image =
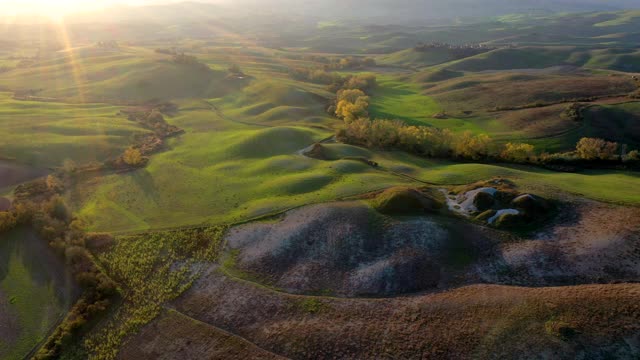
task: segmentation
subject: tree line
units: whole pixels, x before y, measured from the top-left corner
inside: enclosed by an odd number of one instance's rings
[[[494,161],[551,166],[559,165],[596,166],[620,165],[633,168],[640,166],[640,155],[638,150],[628,151],[627,146],[597,138],[583,138],[577,143],[574,151],[559,153],[538,152],[533,144],[510,142],[500,146],[487,134],[473,134],[472,132],[454,133],[450,130],[424,126],[411,126],[399,120],[369,119],[370,93],[378,86],[376,76],[372,74],[360,74],[343,76],[317,69],[290,69],[290,75],[296,79],[326,84],[328,90],[336,94],[327,109],[330,114],[344,121],[343,125],[337,128],[336,136],[339,141],[355,145],[381,149],[398,149],[422,156],[440,158],[480,161]],[[564,116],[578,122],[581,118],[582,104],[574,103],[565,110]]]
[[[477,55],[497,49],[495,47],[491,47],[483,44],[470,44],[458,45],[436,42],[432,42],[430,43],[420,43],[413,48],[415,52],[427,52],[433,50],[444,50],[448,52],[453,59],[461,59]]]
[[[376,66],[375,59],[371,58],[353,57],[349,57],[336,59],[332,59],[314,56],[314,61],[324,63],[321,67],[293,67],[288,69],[289,74],[293,79],[326,85],[338,84],[344,81],[344,78],[335,71],[344,70],[362,70],[368,67]]]
[[[640,165],[640,154],[639,150],[627,151],[627,146],[597,138],[583,138],[579,140],[574,151],[559,153],[538,153],[532,144],[511,142],[503,145],[498,144],[486,134],[474,134],[469,131],[461,133],[454,133],[448,129],[422,126],[411,126],[399,120],[372,120],[366,117],[358,117],[354,119],[345,118],[345,122],[336,132],[337,139],[344,143],[378,149],[398,149],[426,157],[481,161],[498,161],[527,164],[571,164],[575,165],[600,164],[625,164],[634,167]]]

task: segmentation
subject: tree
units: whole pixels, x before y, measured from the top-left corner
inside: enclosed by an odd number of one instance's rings
[[[501,157],[506,160],[518,162],[524,162],[530,160],[535,154],[535,149],[533,145],[522,143],[507,143],[502,153],[501,152]]]
[[[488,156],[489,152],[489,148],[492,142],[491,138],[485,134],[474,135],[469,131],[467,131],[455,140],[454,150],[455,156],[475,160],[479,160]]]
[[[605,140],[597,138],[583,138],[577,143],[576,150],[578,155],[581,159],[588,160],[609,160],[616,157],[618,148],[618,143],[605,141]]]
[[[49,200],[44,206],[44,208],[48,215],[55,219],[61,220],[66,222],[70,220],[72,214],[62,198],[58,194]]]
[[[335,114],[346,122],[350,122],[361,117],[367,117],[368,115],[369,97],[365,95],[363,91],[356,89],[339,90],[337,97],[337,102]]]
[[[345,82],[343,86],[344,89],[358,89],[364,92],[374,89],[377,85],[377,79],[375,75],[371,74],[362,74],[364,75],[359,75],[347,77]]]
[[[48,175],[45,181],[48,189],[54,192],[61,192],[64,188],[64,186],[61,180],[57,177],[53,175]]]
[[[141,153],[140,150],[132,147],[129,147],[125,152],[122,157],[122,158],[125,163],[126,164],[130,166],[140,166],[143,162],[143,158]]]
[[[73,160],[69,159],[65,159],[63,163],[63,172],[68,175],[75,173],[77,170],[77,165]]]
[[[636,150],[632,150],[634,151],[630,151],[624,158],[624,161],[640,161],[640,151]]]

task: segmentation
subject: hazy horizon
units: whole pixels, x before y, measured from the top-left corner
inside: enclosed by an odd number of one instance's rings
[[[28,22],[29,18],[48,17],[54,18],[69,17],[80,13],[109,11],[115,7],[185,4],[209,4],[220,5],[227,9],[246,11],[254,10],[316,16],[354,17],[397,16],[405,19],[426,18],[479,17],[536,11],[537,12],[552,12],[601,11],[640,8],[640,3],[628,0],[601,1],[591,0],[521,0],[517,1],[497,0],[455,0],[451,1],[429,0],[405,0],[399,1],[377,0],[370,1],[354,0],[339,1],[331,0],[321,0],[301,2],[289,0],[198,0],[194,1],[172,0],[97,0],[90,2],[79,0],[59,0],[54,2],[46,0],[11,0],[0,3],[0,11],[7,17],[19,17]]]

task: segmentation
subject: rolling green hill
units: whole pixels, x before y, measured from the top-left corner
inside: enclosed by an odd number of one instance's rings
[[[417,51],[413,49],[409,49],[381,56],[376,59],[379,63],[387,65],[403,66],[422,67],[436,65],[454,60],[454,58],[448,50],[440,48],[438,49],[434,49],[427,51]]]
[[[172,123],[185,128],[187,133],[171,143],[173,150],[154,156],[148,167],[125,175],[109,175],[81,185],[78,190],[82,195],[78,208],[80,216],[90,221],[93,231],[135,231],[209,223],[227,223],[267,214],[306,203],[320,202],[381,188],[403,181],[387,174],[377,172],[358,162],[346,160],[333,163],[310,159],[296,153],[300,150],[329,135],[329,132],[302,128],[267,128],[235,123],[216,116],[208,110],[192,110],[172,119]]]
[[[219,354],[224,357],[376,357],[486,357],[527,353],[581,358],[617,351],[614,355],[637,354],[637,309],[630,284],[610,285],[608,281],[637,282],[637,232],[640,178],[633,155],[579,162],[575,144],[584,136],[627,144],[618,150],[640,149],[639,12],[556,13],[541,9],[484,19],[460,17],[464,12],[502,14],[521,5],[505,0],[463,1],[455,19],[396,22],[390,11],[411,12],[404,2],[386,2],[389,15],[356,22],[337,10],[351,3],[354,18],[380,12],[380,1],[328,2],[313,8],[340,15],[326,18],[312,11],[298,13],[270,2],[268,16],[243,2],[215,5],[190,3],[140,8],[140,15],[125,6],[106,11],[122,22],[108,25],[99,12],[63,26],[10,23],[1,28],[0,61],[0,181],[0,207],[19,203],[27,191],[60,192],[61,198],[41,204],[46,214],[34,216],[34,225],[51,224],[42,231],[90,284],[97,270],[116,282],[120,297],[105,311],[68,337],[59,332],[64,358],[179,357],[189,360]],[[0,329],[0,352],[19,359],[46,335],[68,304],[47,309],[39,322],[33,307],[47,307],[56,291],[29,275],[35,257],[21,250],[21,234],[0,243],[10,274],[0,285],[0,325],[9,324],[9,332]],[[377,86],[366,86],[368,119],[342,120],[330,114],[342,89],[360,88],[356,74],[375,74]],[[415,284],[400,292],[429,291],[425,296],[377,298],[401,293],[386,288],[397,280]],[[534,223],[533,227],[501,228],[510,215]],[[97,164],[121,155],[130,147],[142,146],[143,160],[134,152],[101,168]],[[556,285],[580,285],[561,303],[550,298],[564,291]],[[95,163],[72,172],[55,171],[69,159],[79,164]],[[76,254],[98,262],[87,278]],[[572,9],[576,2],[542,1],[543,7]],[[16,185],[47,175],[52,177],[12,193]],[[250,236],[231,239],[240,226],[258,230]],[[588,317],[575,306],[579,302],[590,304]],[[343,334],[325,326],[341,320]],[[358,64],[353,58],[373,57],[378,62]],[[401,241],[421,233],[420,244]],[[354,321],[374,325],[354,330]],[[384,227],[383,238],[368,235]],[[0,219],[12,224],[13,218],[2,212]],[[615,9],[606,3],[588,9]],[[78,312],[96,310],[81,303]],[[316,6],[291,0],[291,6]],[[16,339],[20,329],[28,341]],[[355,285],[367,291],[347,291]],[[35,238],[41,248],[50,244]]]
[[[213,70],[203,67],[173,62],[170,56],[157,54],[150,50],[137,48],[123,48],[109,51],[88,47],[53,53],[30,66],[16,69],[0,74],[0,87],[8,90],[20,92],[31,91],[38,97],[61,99],[76,102],[92,101],[97,102],[113,101],[120,102],[139,102],[154,99],[166,100],[180,98],[219,96],[237,87],[237,81],[226,80],[226,72]]]
[[[0,93],[0,116],[3,120],[0,129],[0,155],[14,159],[20,163],[44,168],[60,166],[67,158],[81,164],[93,161],[103,161],[109,158],[119,156],[133,141],[135,135],[149,132],[138,124],[118,115],[121,107],[104,104],[73,104],[53,102],[21,101],[13,100],[10,93]]]

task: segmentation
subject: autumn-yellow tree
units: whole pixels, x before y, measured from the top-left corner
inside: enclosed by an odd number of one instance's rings
[[[369,105],[369,97],[362,91],[358,89],[347,89],[339,91],[337,95],[336,116],[344,120],[348,123],[353,121],[358,118],[363,117],[367,117],[368,115],[367,109]]]
[[[488,135],[484,134],[475,135],[468,130],[456,139],[454,148],[454,152],[456,156],[469,159],[478,160],[486,157],[489,153],[489,149],[492,142],[491,138]]]
[[[506,160],[518,162],[524,162],[529,160],[535,156],[535,148],[533,145],[524,143],[507,143],[504,149],[501,154],[501,157]]]
[[[618,144],[614,142],[608,142],[602,139],[596,138],[582,138],[578,143],[576,149],[578,155],[581,159],[590,160],[606,160],[614,158],[616,156],[618,148]]]
[[[125,152],[122,157],[124,163],[130,166],[140,166],[143,162],[143,158],[141,152],[137,149],[133,147],[129,147]]]

